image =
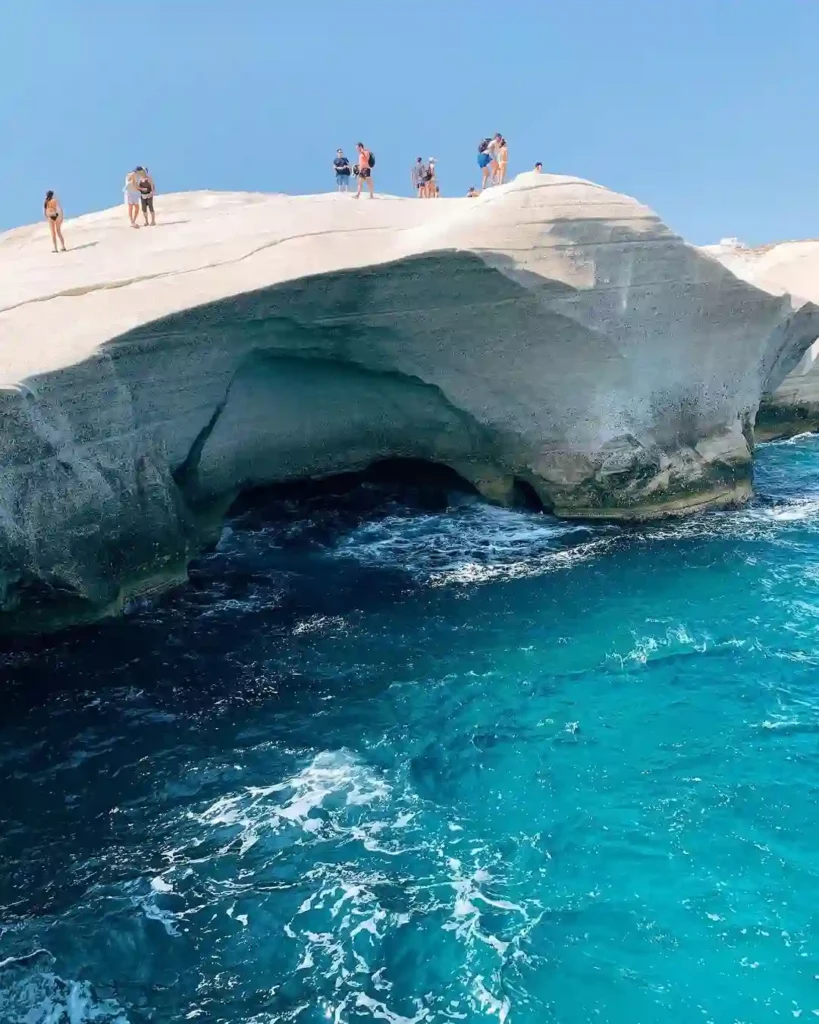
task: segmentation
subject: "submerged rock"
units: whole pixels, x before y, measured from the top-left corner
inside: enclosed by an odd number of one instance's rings
[[[703,250],[713,255],[738,276],[774,295],[792,294],[795,305],[804,300],[819,301],[819,240],[785,242],[754,248],[745,247],[734,238],[713,246],[706,246]],[[795,368],[781,382],[773,377],[771,390],[763,395],[755,425],[756,440],[770,440],[819,429],[819,340],[813,338],[811,343]]]
[[[732,503],[750,494],[752,427],[761,396],[791,371],[819,330],[816,307],[762,292],[675,235],[639,202],[576,178],[528,174],[473,201],[197,193],[161,197],[157,227],[131,231],[121,207],[68,222],[69,253],[52,254],[44,224],[0,235],[0,418],[0,621],[11,627],[39,628],[118,611],[127,599],[183,579],[188,559],[215,536],[224,513],[241,491],[259,485],[362,469],[380,459],[410,458],[448,465],[492,501],[508,503],[524,491],[561,516],[643,519]]]

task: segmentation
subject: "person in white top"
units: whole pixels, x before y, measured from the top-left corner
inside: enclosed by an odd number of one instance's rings
[[[501,147],[502,137],[501,133],[496,133],[487,144],[486,151],[490,157],[489,174],[489,184],[497,184],[499,166],[498,161],[498,154]]]
[[[127,173],[123,190],[128,210],[130,226],[138,229],[139,225],[137,221],[140,209],[140,192],[138,186],[138,172],[135,170]]]

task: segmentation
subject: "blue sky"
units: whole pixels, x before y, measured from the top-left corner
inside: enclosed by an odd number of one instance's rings
[[[443,194],[458,195],[478,180],[474,151],[482,135],[502,131],[509,143],[511,173],[527,169],[539,158],[548,171],[580,175],[636,196],[654,207],[673,228],[699,244],[733,234],[751,243],[819,235],[819,4],[811,0],[500,0],[441,0],[421,6],[389,0],[356,3],[339,0],[48,0],[4,8],[0,100],[0,229],[38,219],[45,188],[56,188],[69,216],[119,203],[124,170],[142,162],[154,172],[160,192],[203,188],[300,192],[324,191],[331,186],[330,162],[339,144],[350,154],[360,137],[377,153],[376,184],[381,190],[407,194],[410,164],[417,155],[437,157]]]

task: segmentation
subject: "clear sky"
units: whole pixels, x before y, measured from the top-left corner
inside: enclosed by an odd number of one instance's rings
[[[476,149],[480,137],[500,130],[508,139],[511,173],[529,169],[539,158],[547,171],[576,174],[628,193],[652,205],[673,228],[699,244],[733,234],[750,243],[819,235],[819,2],[812,0],[441,0],[420,4],[390,0],[42,0],[3,8],[0,74],[0,229],[38,219],[46,187],[56,189],[69,216],[119,203],[125,170],[148,164],[161,191],[210,189],[312,192],[331,188],[331,160],[339,144],[351,155],[359,138],[377,153],[376,188],[408,194],[410,164],[417,155],[437,157],[443,194],[458,195],[477,182]]]

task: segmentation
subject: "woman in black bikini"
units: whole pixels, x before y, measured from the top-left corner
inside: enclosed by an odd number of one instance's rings
[[[60,203],[53,190],[48,190],[45,197],[44,204],[44,214],[49,224],[55,253],[58,251],[57,242],[58,238],[63,251],[67,251],[61,230],[64,216]]]

